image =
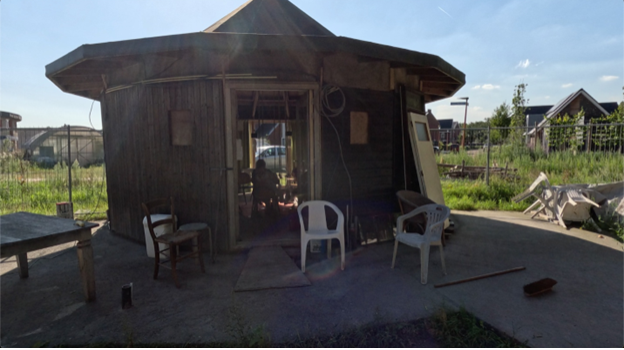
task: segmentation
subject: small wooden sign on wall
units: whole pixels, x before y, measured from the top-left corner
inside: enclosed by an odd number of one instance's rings
[[[171,144],[174,146],[189,146],[193,144],[194,124],[194,120],[190,110],[169,110]]]
[[[350,144],[368,144],[368,113],[364,112],[350,112]]]

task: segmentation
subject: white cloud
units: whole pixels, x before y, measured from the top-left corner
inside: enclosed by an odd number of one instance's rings
[[[550,99],[551,97],[552,96],[548,96],[548,95],[543,98],[545,99]]]
[[[451,18],[453,18],[450,14],[445,11],[445,10],[438,6],[438,9]]]
[[[527,68],[530,64],[530,60],[528,59],[524,60],[523,60],[518,63],[515,68],[523,68],[523,69]]]
[[[472,109],[472,111],[476,111],[474,112],[482,110],[483,108],[479,106],[473,106]]]
[[[483,84],[482,87],[485,90],[487,90],[500,89],[500,85],[487,84]]]
[[[452,106],[444,104],[439,104],[431,107],[432,111],[437,120],[444,119],[452,119],[459,122],[463,124],[464,115],[464,111],[463,106]],[[483,110],[475,106],[471,106],[467,114],[467,122],[478,121],[484,120],[491,116],[491,111],[487,111]]]
[[[573,86],[573,84],[571,83],[565,83],[567,84],[563,84],[562,83],[561,88],[568,88]]]
[[[606,82],[618,79],[619,78],[618,76],[608,75],[603,75],[605,76],[600,77],[600,81]]]
[[[479,85],[474,86],[472,89],[475,90],[479,89],[482,87]]]

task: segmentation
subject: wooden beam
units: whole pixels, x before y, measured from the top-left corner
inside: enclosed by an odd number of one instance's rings
[[[439,288],[452,285],[463,283],[467,282],[486,278],[514,272],[525,270],[525,266],[521,266],[515,268],[499,271],[472,277],[460,280],[450,282],[441,284],[434,285],[434,288]]]
[[[107,76],[104,74],[102,74],[101,77],[104,88],[104,90],[107,90],[108,88],[107,80]]]
[[[288,92],[286,91],[284,91],[283,94],[283,100],[286,113],[287,117],[290,118],[289,108],[288,104],[289,104]]]
[[[421,81],[443,82],[458,84],[461,84],[457,81],[449,77],[441,75],[418,75]]]
[[[72,91],[70,92],[89,90],[95,90],[99,91],[103,88],[101,79],[96,81],[87,83],[79,83],[63,85],[67,92],[68,91]]]
[[[98,75],[104,73],[106,70],[98,67],[73,67],[61,72],[57,73],[52,76],[53,78],[64,77],[80,76],[89,75]]]
[[[252,114],[252,118],[255,118],[256,111],[258,103],[259,96],[259,92],[258,91],[254,91],[253,104]]]
[[[413,67],[409,68],[406,68],[407,75],[408,74],[413,75],[431,75],[438,76],[438,75],[447,76],[438,70],[434,68],[430,67]]]
[[[284,105],[285,101],[282,99],[277,100],[275,99],[268,100],[266,99],[261,99],[263,100],[258,100],[256,104],[258,106],[277,106]],[[239,104],[254,104],[254,99],[244,99],[240,98],[237,100]],[[299,105],[298,101],[294,100],[289,100],[288,103],[289,106],[297,106]]]
[[[421,90],[424,94],[434,95],[447,97],[452,95],[454,91],[445,89],[437,88],[425,87],[423,86]]]
[[[95,60],[91,60],[85,61],[76,68],[95,68],[100,70],[111,69],[118,69],[122,68],[130,63],[134,63],[137,61],[130,59],[126,58],[122,59],[116,58],[118,59]],[[74,69],[73,67],[69,69]]]
[[[75,76],[67,76],[55,77],[55,79],[58,83],[63,85],[74,84],[88,83],[98,81],[102,82],[101,81],[101,76],[105,74],[99,73],[101,74],[95,74]]]
[[[425,81],[421,80],[422,86],[424,87],[453,89],[458,85],[460,85],[456,82],[451,83],[449,82],[427,81]]]

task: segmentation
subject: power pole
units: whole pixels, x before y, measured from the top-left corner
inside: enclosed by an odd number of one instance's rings
[[[467,120],[467,110],[469,97],[461,97],[463,98],[458,98],[464,100],[463,102],[451,102],[451,105],[464,105],[465,107],[465,112],[463,128],[463,135],[461,144],[461,148],[464,148],[466,136]]]

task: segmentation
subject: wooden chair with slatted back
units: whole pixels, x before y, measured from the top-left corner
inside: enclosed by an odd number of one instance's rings
[[[141,204],[146,217],[149,231],[154,245],[155,259],[154,279],[157,279],[160,266],[170,268],[176,287],[180,288],[177,276],[176,267],[177,263],[187,258],[195,257],[200,266],[202,272],[205,273],[201,247],[201,239],[198,231],[178,231],[174,211],[174,204],[173,197],[168,198],[163,198],[143,203]],[[171,214],[169,218],[153,222],[151,217],[155,209],[169,206]],[[167,224],[171,224],[173,228],[173,232],[164,234],[159,236],[155,235],[155,228]],[[179,246],[184,243],[192,241],[193,248],[191,253],[183,255],[179,255]],[[161,262],[161,254],[165,255],[169,259]],[[160,250],[160,244],[166,245],[166,248]],[[170,266],[166,266],[169,261]]]

